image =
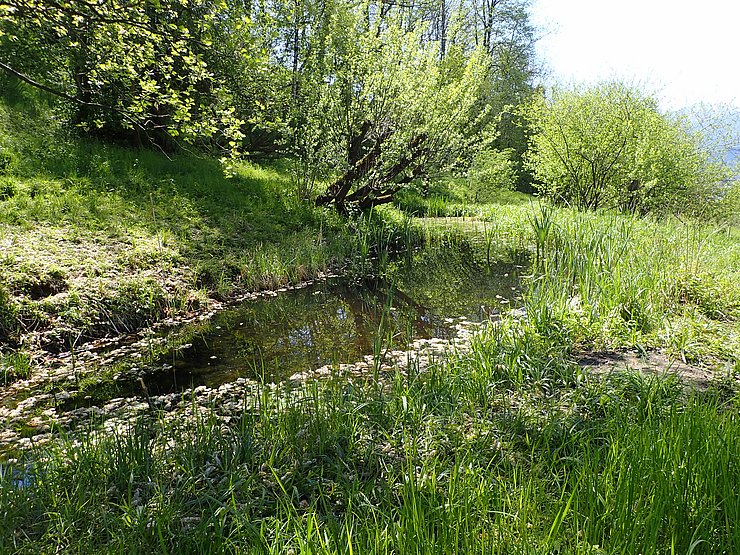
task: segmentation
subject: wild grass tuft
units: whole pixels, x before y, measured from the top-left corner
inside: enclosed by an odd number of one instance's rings
[[[568,341],[577,349],[605,349],[622,347],[645,348],[653,346],[676,347],[680,356],[698,359],[709,354],[678,338],[681,323],[688,319],[702,337],[700,343],[710,343],[710,335],[717,330],[734,345],[739,346],[731,331],[740,317],[740,295],[738,266],[731,262],[738,258],[739,249],[735,231],[710,225],[691,224],[693,231],[687,236],[684,223],[677,220],[658,221],[613,213],[584,213],[540,207],[531,221],[532,234],[537,247],[533,274],[526,289],[525,302],[529,319],[544,333],[569,336]],[[726,352],[715,352],[723,359]],[[711,333],[700,331],[707,326]]]

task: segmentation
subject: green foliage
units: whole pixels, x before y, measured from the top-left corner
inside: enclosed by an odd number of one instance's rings
[[[423,195],[418,191],[410,189],[400,191],[395,197],[394,205],[406,213],[419,217],[438,217],[456,215],[456,211],[464,209],[462,205],[456,204],[446,195],[439,195],[434,193]]]
[[[341,131],[337,133],[322,133],[321,148],[331,147],[333,155],[313,150],[326,160],[336,160],[334,167],[346,170],[318,200],[323,204],[334,202],[341,212],[351,208],[366,209],[374,205],[392,201],[394,194],[415,178],[452,168],[462,158],[471,158],[473,150],[490,144],[496,134],[489,117],[490,107],[484,99],[490,59],[482,48],[466,52],[459,48],[453,50],[440,62],[437,45],[423,41],[424,28],[420,26],[408,29],[403,19],[389,16],[377,33],[364,32],[355,35],[356,45],[349,53],[351,60],[343,59],[329,71],[331,77],[315,84],[314,91],[321,96],[324,108],[311,115],[310,107],[302,113],[309,127],[320,130],[326,128]]]
[[[12,180],[0,178],[0,201],[6,200],[14,196],[15,192],[15,186]]]
[[[80,440],[71,437],[32,452],[33,457],[0,468],[0,550],[21,553],[73,550],[78,553],[183,552],[212,553],[393,553],[551,553],[655,555],[672,552],[735,552],[740,545],[737,529],[729,524],[740,518],[740,505],[734,492],[740,477],[736,388],[721,398],[713,392],[685,394],[679,381],[624,372],[603,378],[588,375],[520,322],[509,320],[484,332],[471,351],[412,375],[392,372],[385,381],[332,379],[286,388],[246,386],[234,412],[227,414],[231,401],[202,406],[185,399],[186,419],[179,413],[136,417],[130,424],[91,429]]]
[[[9,0],[0,8],[0,73],[5,74],[0,86],[8,97],[29,85],[62,101],[65,119],[86,133],[171,150],[187,144],[228,152],[289,153],[297,157],[293,184],[299,197],[312,196],[321,180],[356,163],[382,136],[386,143],[379,172],[385,174],[408,155],[408,142],[423,134],[429,134],[424,157],[429,173],[463,154],[459,151],[486,125],[495,125],[499,110],[519,102],[531,88],[532,30],[524,1],[507,0],[485,7],[461,3],[423,8],[379,3],[352,4],[341,0],[303,0],[256,5],[236,0],[103,1],[66,0],[50,3],[37,0]],[[421,167],[422,160],[405,169],[409,172]],[[475,29],[462,21],[475,21]]]
[[[507,190],[497,198],[509,201],[473,208],[486,217],[485,238],[524,269],[535,258],[520,311],[505,313],[473,342],[472,349],[426,367],[384,374],[381,380],[362,375],[303,384],[234,387],[232,399],[203,407],[187,399],[180,411],[147,414],[126,424],[81,429],[0,469],[0,552],[233,552],[410,553],[429,552],[635,554],[737,552],[740,538],[731,523],[738,519],[738,392],[730,370],[720,392],[685,394],[681,383],[620,373],[603,378],[580,369],[569,353],[586,348],[661,347],[714,364],[718,359],[738,370],[737,322],[740,317],[739,238],[734,227],[717,228],[691,219],[652,219],[605,212],[583,212],[531,203]],[[426,232],[397,210],[376,210],[338,226],[338,217],[285,198],[290,179],[284,166],[237,165],[232,180],[225,179],[216,163],[183,156],[174,165],[157,155],[71,141],[63,148],[67,156],[41,158],[45,178],[8,175],[16,194],[0,203],[2,243],[15,245],[0,261],[4,277],[22,270],[24,279],[11,279],[19,295],[2,302],[13,311],[36,283],[71,284],[67,303],[53,305],[58,321],[95,325],[91,305],[122,330],[130,323],[115,318],[130,312],[133,326],[158,315],[182,269],[192,267],[190,279],[226,295],[238,283],[247,287],[275,286],[349,259],[361,276],[369,273],[378,248],[422,244]],[[445,298],[451,280],[423,264],[416,279],[430,286],[430,294]],[[28,356],[3,354],[0,365],[7,381],[29,373]],[[430,196],[447,200],[465,184],[431,185]],[[453,265],[460,254],[443,242],[437,246]],[[457,223],[478,236],[482,222],[469,219]],[[26,308],[48,309],[52,301],[26,299]],[[408,203],[432,208],[418,192]],[[82,246],[98,253],[94,259],[78,256]],[[426,235],[445,222],[429,221]],[[111,275],[121,289],[106,289]],[[162,287],[152,276],[165,275]]]
[[[471,167],[466,174],[475,192],[474,202],[479,201],[483,202],[491,200],[501,190],[514,188],[518,179],[516,164],[513,150],[500,151],[485,149],[481,149],[476,153]]]
[[[659,221],[612,213],[585,213],[570,209],[557,209],[543,204],[536,208],[529,221],[530,232],[535,245],[534,273],[526,288],[524,297],[528,318],[540,333],[571,345],[574,350],[609,350],[622,347],[646,349],[657,346],[667,348],[685,359],[709,361],[719,359],[736,366],[738,358],[734,353],[740,346],[734,330],[740,317],[740,293],[737,260],[740,254],[736,234],[730,230],[697,222]],[[493,213],[488,217],[494,221],[500,216]]]
[[[595,543],[610,547],[609,552],[632,553],[639,544],[641,553],[657,553],[669,547],[684,552],[721,552],[721,544],[727,543],[727,549],[737,549],[738,536],[732,532],[720,539],[710,520],[703,520],[705,515],[718,510],[724,518],[734,518],[740,507],[735,501],[727,501],[727,469],[735,466],[729,459],[735,447],[728,446],[720,435],[734,427],[728,412],[711,400],[690,399],[686,406],[656,396],[637,419],[620,417],[618,408],[609,417],[610,439],[606,447],[589,449],[580,461],[582,468],[571,477],[575,489],[576,509],[583,523],[583,533]],[[658,394],[658,385],[644,382],[637,387],[641,397],[651,390]]]
[[[234,18],[226,2],[166,0],[161,2],[115,1],[96,3],[74,0],[50,3],[33,0],[14,0],[4,3],[0,11],[0,70],[60,99],[72,113],[70,120],[90,134],[100,129],[109,136],[127,134],[136,142],[171,149],[177,142],[196,143],[213,139],[226,148],[233,147],[239,138],[241,121],[235,117],[230,94],[223,73],[214,71],[223,68],[225,62],[214,64],[224,27],[234,36],[246,21]],[[239,51],[241,57],[248,56],[245,44]]]
[[[424,45],[421,40],[422,29],[418,28],[411,32],[404,31],[399,21],[393,23],[376,39],[369,37],[365,47],[367,54],[381,50],[382,56],[367,56],[366,81],[357,109],[375,124],[377,133],[382,133],[384,127],[394,131],[383,145],[383,170],[409,155],[408,145],[415,137],[425,136],[424,151],[420,161],[426,172],[449,168],[459,156],[469,155],[472,147],[484,147],[493,137],[493,131],[486,126],[485,117],[490,108],[480,102],[487,76],[488,56],[479,49],[468,55],[449,55],[441,65],[438,60],[438,53],[433,45]]]
[[[539,182],[538,186],[541,193],[554,200],[581,208],[611,207],[640,212],[698,211],[716,199],[723,174],[721,166],[710,162],[708,154],[700,148],[700,137],[689,130],[686,121],[660,114],[654,99],[620,83],[608,83],[588,89],[555,90],[550,98],[536,97],[522,112],[534,130],[526,163]]]
[[[721,199],[717,208],[717,215],[720,220],[724,220],[730,225],[740,229],[740,179],[735,179],[730,184],[725,191]]]
[[[3,283],[0,283],[0,340],[7,343],[17,329],[17,323],[16,319],[17,309],[10,294]]]
[[[5,354],[0,351],[0,385],[6,386],[18,379],[24,379],[30,377],[32,367],[30,358],[26,353],[21,351]]]

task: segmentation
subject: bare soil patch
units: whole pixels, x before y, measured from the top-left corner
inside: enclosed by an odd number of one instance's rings
[[[713,370],[699,366],[688,364],[678,359],[673,358],[659,351],[653,351],[642,353],[628,351],[626,352],[610,352],[588,353],[579,358],[578,362],[580,366],[598,374],[606,374],[634,370],[648,375],[663,376],[675,376],[688,385],[705,390],[717,375]]]

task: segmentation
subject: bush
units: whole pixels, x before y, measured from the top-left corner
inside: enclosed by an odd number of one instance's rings
[[[12,181],[6,178],[0,178],[0,201],[6,200],[13,197],[16,192],[15,187]]]
[[[468,174],[468,178],[475,191],[475,202],[481,201],[485,202],[496,196],[499,191],[513,189],[518,179],[518,174],[513,157],[515,153],[512,149],[503,150],[483,149],[476,154]]]
[[[540,192],[551,199],[583,209],[610,207],[636,212],[697,211],[716,201],[717,187],[725,176],[726,167],[711,161],[709,155],[701,146],[701,136],[691,131],[687,120],[667,116],[658,110],[656,100],[637,90],[618,83],[607,83],[593,88],[554,91],[552,98],[536,97],[522,112],[534,131],[524,163],[537,179]]]
[[[718,208],[720,219],[732,225],[740,227],[740,180],[735,180],[727,189],[720,202]]]
[[[10,154],[7,150],[0,148],[0,174],[4,174],[8,172],[12,162],[12,158]]]

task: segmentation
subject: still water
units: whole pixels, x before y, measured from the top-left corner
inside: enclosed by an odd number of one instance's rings
[[[479,264],[467,253],[451,250],[438,249],[418,254],[411,260],[401,263],[387,271],[387,279],[356,283],[337,278],[253,301],[248,301],[219,313],[206,322],[181,328],[170,333],[167,339],[169,347],[154,366],[165,369],[150,374],[146,380],[150,394],[160,394],[200,385],[215,386],[243,377],[277,382],[295,373],[329,364],[354,362],[376,350],[388,348],[403,349],[416,338],[449,338],[454,332],[453,321],[460,318],[476,321],[494,318],[502,307],[516,302],[520,294],[519,277],[522,267],[513,263]]]

